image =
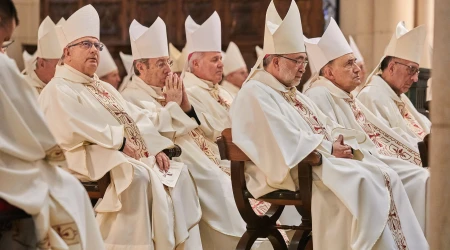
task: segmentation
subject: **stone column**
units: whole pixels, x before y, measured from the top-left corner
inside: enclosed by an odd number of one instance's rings
[[[416,16],[415,21],[415,27],[421,25],[425,25],[427,29],[427,38],[424,47],[421,59],[420,66],[422,68],[431,68],[431,62],[432,58],[431,47],[433,43],[434,29],[434,0],[416,0],[415,12]]]
[[[428,212],[429,216],[427,231],[428,240],[430,244],[430,249],[450,249],[450,166],[450,155],[449,151],[450,145],[450,86],[449,82],[450,56],[450,1],[446,0],[435,0],[435,14],[433,68],[433,86],[432,84],[433,97],[431,110],[432,128],[431,148],[430,151],[431,155],[430,162],[431,169],[430,190],[430,200]]]

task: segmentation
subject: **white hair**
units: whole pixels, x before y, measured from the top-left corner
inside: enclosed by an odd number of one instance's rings
[[[199,60],[203,58],[205,53],[203,52],[193,52],[188,62],[188,71],[192,73],[193,69],[193,61],[195,60]]]

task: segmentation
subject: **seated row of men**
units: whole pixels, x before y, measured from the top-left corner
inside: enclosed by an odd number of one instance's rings
[[[360,71],[351,48],[333,19],[321,38],[308,39],[303,36],[300,13],[293,0],[286,17],[281,19],[272,1],[267,9],[263,52],[248,76],[238,48],[232,43],[226,53],[231,65],[222,63],[220,18],[216,12],[200,26],[188,17],[185,24],[187,44],[175,66],[183,68],[181,76],[173,73],[164,21],[159,18],[148,28],[134,20],[129,28],[132,57],[131,71],[118,91],[111,85],[101,80],[98,74],[117,80],[104,66],[111,57],[100,40],[100,21],[97,11],[89,4],[56,26],[48,16],[39,27],[36,68],[22,77],[13,62],[1,53],[0,61],[3,65],[1,79],[2,99],[14,115],[4,114],[7,131],[1,135],[7,146],[1,150],[0,171],[13,180],[27,177],[42,194],[38,202],[27,186],[12,194],[6,187],[0,189],[0,197],[32,214],[39,244],[66,249],[234,249],[245,230],[245,224],[238,212],[232,195],[229,162],[221,159],[215,142],[225,128],[231,127],[234,141],[252,160],[246,164],[246,179],[249,191],[256,198],[279,189],[295,191],[298,187],[296,165],[312,152],[318,156],[313,168],[314,180],[312,191],[313,240],[315,249],[429,249],[425,236],[428,169],[423,169],[416,144],[430,131],[430,122],[418,113],[403,94],[417,78],[420,49],[425,37],[423,26],[409,31],[400,22],[382,60],[356,98],[351,92],[361,84]],[[59,165],[82,181],[97,180],[110,173],[111,182],[103,198],[95,207],[96,223],[86,201],[87,197],[80,184],[58,167]],[[296,90],[308,61],[316,71],[304,95]],[[7,41],[18,21],[16,15],[0,12],[3,21],[9,19],[12,29],[1,28],[2,42]],[[220,85],[224,72],[231,83],[245,78],[244,84],[228,91]],[[179,144],[183,153],[172,161],[161,151]],[[268,210],[269,204],[251,200],[256,213],[263,214]],[[280,219],[300,224],[299,214],[286,212]],[[75,240],[66,236],[60,228],[68,224],[76,234]],[[265,249],[269,243],[265,241],[255,244],[254,249]],[[7,244],[18,244],[13,240]]]

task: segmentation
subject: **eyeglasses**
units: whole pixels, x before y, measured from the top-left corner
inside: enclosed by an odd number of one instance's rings
[[[169,65],[167,66],[172,67],[173,65],[173,60],[169,59],[166,61],[159,61],[156,65],[157,67],[161,69],[165,67],[165,65]]]
[[[302,61],[304,60],[297,60],[287,57],[286,57],[282,55],[276,55],[276,56],[284,58],[289,60],[293,62],[295,62],[296,66],[300,66],[303,65],[303,67],[306,67],[308,63],[308,61],[306,60]]]
[[[98,51],[102,51],[104,47],[104,45],[103,43],[99,43],[88,41],[82,41],[68,46],[68,48],[80,45],[82,48],[88,50],[92,48],[93,45]]]
[[[420,72],[420,70],[418,68],[408,65],[398,62],[394,62],[394,63],[402,65],[407,67],[407,71],[409,75],[413,76],[413,75],[421,73]]]
[[[8,47],[14,43],[16,41],[14,40],[10,40],[12,41],[7,41],[2,43],[1,49],[4,51],[6,51]]]

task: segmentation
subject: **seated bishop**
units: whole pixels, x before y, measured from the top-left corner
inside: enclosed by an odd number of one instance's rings
[[[220,159],[215,153],[217,146],[208,142],[198,127],[200,122],[195,110],[190,103],[182,81],[171,69],[173,62],[169,57],[169,49],[167,45],[166,25],[161,18],[157,18],[155,22],[148,28],[134,20],[129,29],[134,62],[133,63],[134,77],[120,92],[125,99],[141,108],[156,113],[153,121],[161,134],[173,140],[183,151],[180,160],[187,164],[196,184],[202,210],[202,219],[200,223],[200,231],[202,238],[202,244],[205,249],[235,249],[240,238],[245,231],[245,224],[238,211],[234,200],[229,173],[229,168],[220,168]]]
[[[223,69],[224,79],[221,84],[222,87],[231,94],[233,98],[234,98],[241,87],[243,83],[248,76],[247,66],[241,53],[238,47],[234,42],[230,42],[229,44],[223,60]]]
[[[160,135],[150,119],[151,113],[143,110],[124,100],[113,86],[100,80],[95,72],[101,59],[99,53],[104,45],[99,41],[100,23],[97,11],[90,5],[86,5],[73,14],[61,28],[61,35],[64,39],[63,65],[57,67],[55,76],[48,84],[39,97],[39,103],[49,123],[50,128],[67,157],[69,170],[81,179],[95,181],[107,174],[111,176],[111,181],[102,200],[96,205],[97,221],[107,249],[202,249],[198,226],[201,214],[196,188],[184,164],[173,162],[161,151],[174,146],[172,141]]]
[[[397,172],[402,181],[418,220],[424,231],[426,223],[426,199],[429,171],[421,167],[420,155],[415,145],[408,142],[379,120],[350,93],[360,85],[360,69],[350,46],[335,21],[332,20],[321,38],[308,39],[305,41],[309,62],[319,69],[319,76],[315,77],[305,95],[309,97],[326,116],[343,127],[356,130],[365,134],[366,139],[360,146],[371,153],[387,165]]]
[[[366,84],[356,97],[378,118],[378,119],[402,136],[409,139],[414,144],[423,140],[426,135],[430,133],[431,125],[430,120],[420,113],[416,109],[405,93],[409,90],[413,83],[418,81],[419,68],[419,64],[426,37],[426,29],[423,25],[415,28],[409,31],[405,26],[404,22],[399,22],[380,62],[368,78]]]
[[[298,7],[293,0],[284,20],[279,16],[272,1],[267,9],[263,53],[256,63],[256,67],[263,61],[264,69],[253,68],[231,107],[232,131],[234,143],[243,150],[252,161],[246,164],[246,175],[247,187],[254,197],[259,197],[275,190],[282,189],[294,191],[298,189],[297,165],[309,155],[316,156],[313,166],[312,203],[312,231],[314,249],[430,249],[400,178],[395,171],[360,146],[366,138],[362,132],[343,128],[329,119],[311,100],[296,89],[304,72],[307,60],[301,27],[301,20]]]
[[[0,52],[0,114],[2,118],[0,122],[0,189],[0,199],[26,212],[31,218],[15,220],[11,223],[5,223],[5,214],[2,212],[2,221],[0,231],[0,249],[66,249],[75,250],[104,249],[103,241],[95,219],[90,201],[84,188],[77,179],[58,166],[66,159],[61,149],[56,143],[38,106],[35,95],[35,90],[30,87],[17,67],[15,62],[2,52]],[[16,10],[11,0],[0,2],[0,16],[2,23],[0,30],[0,43],[9,40],[15,26],[19,24]]]
[[[61,19],[56,25],[52,20],[48,15],[40,25],[38,31],[38,44],[36,52],[29,64],[35,64],[33,71],[29,65],[28,71],[27,69],[25,78],[30,85],[35,89],[39,95],[46,85],[54,76],[57,64],[63,53],[63,48],[59,37],[58,36],[58,29],[60,29],[60,25],[64,24],[65,20]]]

